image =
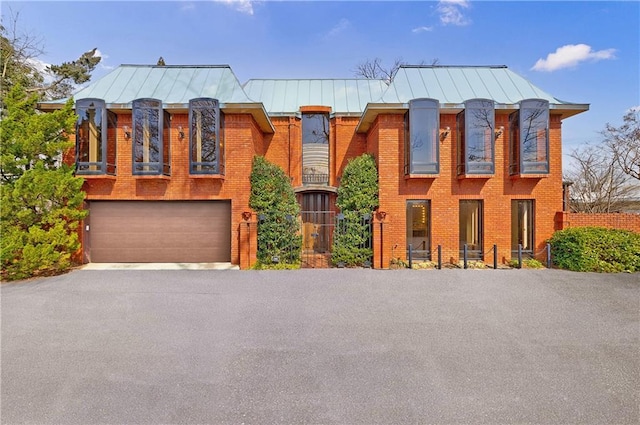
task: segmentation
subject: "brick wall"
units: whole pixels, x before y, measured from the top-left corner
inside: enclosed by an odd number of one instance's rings
[[[374,222],[374,268],[387,268],[392,257],[406,258],[406,201],[411,200],[431,200],[431,249],[435,256],[437,246],[442,245],[444,261],[458,262],[459,257],[459,201],[465,199],[483,200],[484,214],[484,242],[485,262],[493,262],[492,244],[498,244],[498,261],[502,263],[511,259],[511,199],[535,199],[535,233],[536,251],[543,251],[545,242],[556,230],[564,226],[564,219],[556,220],[556,212],[562,210],[561,127],[560,116],[550,116],[550,174],[546,176],[512,178],[508,172],[509,135],[507,113],[496,114],[496,127],[504,126],[506,131],[495,141],[495,173],[492,177],[459,179],[457,175],[456,116],[452,114],[441,114],[441,128],[450,127],[450,132],[440,144],[440,173],[436,176],[407,178],[404,174],[404,114],[379,114],[366,135],[354,133],[360,117],[333,116],[330,122],[330,186],[338,187],[340,177],[349,159],[368,152],[375,156],[379,170],[380,206]],[[282,167],[292,179],[292,186],[302,187],[302,171],[301,120],[295,117],[272,117],[275,134],[264,135],[249,114],[225,114],[224,137],[225,173],[223,177],[189,175],[188,133],[183,140],[178,138],[178,125],[188,130],[188,114],[173,113],[171,127],[171,176],[167,178],[132,176],[132,141],[124,137],[122,126],[131,126],[131,113],[118,116],[117,145],[117,177],[87,178],[84,187],[88,200],[232,200],[232,234],[231,261],[248,269],[255,261],[257,227],[255,214],[242,215],[249,210],[250,183],[249,178],[253,156],[257,154]]]
[[[560,229],[580,227],[601,227],[627,230],[640,233],[640,214],[626,213],[580,213],[558,212],[556,216],[556,221]]]
[[[83,188],[87,195],[87,201],[98,200],[135,200],[139,201],[154,200],[231,200],[231,233],[231,263],[240,264],[240,251],[241,225],[247,226],[241,214],[249,210],[250,182],[249,178],[253,156],[262,149],[263,134],[250,114],[225,114],[224,147],[225,171],[224,176],[214,176],[210,175],[194,176],[189,174],[189,154],[188,113],[173,113],[170,132],[171,154],[171,173],[170,177],[158,176],[133,176],[132,171],[132,140],[125,138],[123,126],[131,127],[131,113],[123,113],[118,116],[117,145],[117,176],[82,176],[86,179]],[[178,126],[182,126],[186,133],[183,139],[178,138]]]
[[[502,263],[511,260],[511,199],[535,199],[535,250],[543,253],[545,242],[556,230],[555,215],[562,207],[561,136],[560,116],[552,115],[550,119],[550,172],[548,176],[526,177],[510,177],[508,169],[509,136],[507,114],[496,115],[496,127],[504,126],[506,131],[496,140],[495,153],[496,173],[490,178],[458,178],[456,171],[457,158],[456,143],[456,117],[452,114],[441,114],[441,131],[450,126],[450,132],[440,144],[440,173],[436,176],[404,177],[404,116],[400,114],[379,115],[370,130],[367,139],[367,150],[377,158],[380,177],[380,210],[386,213],[382,231],[383,239],[374,243],[378,250],[382,244],[382,257],[378,252],[374,257],[376,267],[387,268],[392,257],[406,258],[406,200],[431,200],[431,250],[435,253],[438,245],[442,245],[443,261],[457,262],[459,258],[459,201],[465,199],[483,201],[484,223],[484,260],[489,263],[493,262],[492,244],[498,245],[498,262]],[[377,229],[376,239],[380,237],[381,229]]]

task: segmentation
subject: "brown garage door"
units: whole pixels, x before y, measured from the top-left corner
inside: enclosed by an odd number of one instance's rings
[[[231,246],[231,202],[221,201],[188,201],[184,202],[164,201],[92,201],[90,205],[89,228],[89,257],[91,262],[229,262]]]

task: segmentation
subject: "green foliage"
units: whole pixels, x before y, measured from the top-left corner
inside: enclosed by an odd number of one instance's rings
[[[300,262],[302,240],[298,218],[300,210],[289,179],[281,168],[267,161],[264,157],[255,156],[250,178],[251,184],[250,206],[259,216],[258,235],[258,244],[257,257],[260,264],[265,265],[276,263],[296,264]]]
[[[545,267],[540,261],[535,259],[536,258],[526,258],[522,260],[522,268],[535,269],[541,269]],[[509,261],[509,266],[513,268],[518,268],[518,261],[517,259],[513,259]]]
[[[349,267],[362,266],[371,260],[373,252],[370,244],[372,215],[373,211],[378,205],[378,174],[374,158],[370,155],[365,154],[349,161],[343,172],[336,203],[341,212],[342,216],[338,219],[334,233],[332,252],[332,261],[334,265],[341,263]]]
[[[596,227],[586,227],[582,228],[571,228],[556,232],[550,240],[551,248],[554,264],[561,268],[574,271],[591,272],[605,272],[640,271],[640,234],[629,231]]]
[[[344,170],[338,190],[336,203],[342,212],[349,211],[356,211],[362,214],[366,213],[370,213],[379,205],[378,196],[378,175],[375,160],[370,154],[364,154],[350,160]]]
[[[3,16],[3,22],[0,26],[0,67],[1,71],[0,92],[0,104],[2,102],[11,88],[18,84],[24,87],[27,92],[37,94],[40,99],[58,99],[70,96],[74,90],[76,85],[85,83],[89,80],[94,69],[101,60],[101,57],[96,55],[97,49],[95,48],[82,54],[78,59],[58,65],[48,66],[44,73],[35,66],[37,57],[44,53],[44,47],[41,43],[41,38],[29,32],[19,28],[19,13],[14,13],[9,7],[9,13]]]
[[[64,62],[60,65],[50,65],[47,70],[53,75],[53,82],[42,88],[48,97],[54,99],[69,96],[73,91],[75,85],[82,84],[90,80],[91,73],[101,60],[101,56],[96,56],[97,47],[84,53],[76,60],[69,62]]]
[[[61,109],[51,113],[42,113],[36,110],[37,96],[29,93],[19,83],[9,90],[3,101],[5,107],[0,125],[0,208],[2,239],[0,250],[1,277],[7,280],[21,279],[33,276],[56,273],[67,270],[71,265],[71,256],[79,247],[77,228],[85,213],[81,209],[85,194],[81,190],[84,180],[74,177],[72,168],[61,164],[63,152],[74,147],[67,136],[74,130],[75,116],[73,110],[73,101],[69,100]]]
[[[67,270],[71,265],[71,255],[80,247],[77,231],[79,222],[87,213],[80,209],[85,195],[81,190],[83,180],[74,177],[72,169],[64,166],[53,170],[46,169],[43,163],[38,163],[35,167],[25,172],[14,182],[0,185],[1,204],[0,211],[2,226],[2,244],[0,252],[3,279],[11,280],[46,274],[52,274]]]
[[[0,155],[0,176],[4,182],[12,182],[21,176],[23,172],[33,168],[36,164],[40,164],[47,169],[55,169],[58,165],[63,152],[73,147],[73,143],[69,140],[68,135],[74,131],[75,117],[73,110],[73,101],[69,100],[62,108],[50,113],[41,113],[36,110],[37,96],[27,94],[21,85],[15,85],[5,99],[6,109],[6,115],[0,122],[0,144],[2,148]]]
[[[399,257],[395,257],[390,260],[389,264],[391,269],[401,269],[408,268],[409,266],[408,262],[404,260]]]
[[[301,262],[293,263],[272,263],[264,264],[258,260],[252,267],[253,270],[293,270],[300,269],[301,265]]]

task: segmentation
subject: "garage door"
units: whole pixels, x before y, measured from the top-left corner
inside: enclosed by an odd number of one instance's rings
[[[231,202],[221,201],[190,201],[184,202],[162,201],[92,201],[90,205],[88,254],[91,262],[229,262],[231,247]]]

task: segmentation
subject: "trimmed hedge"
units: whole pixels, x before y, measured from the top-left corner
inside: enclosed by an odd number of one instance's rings
[[[571,228],[556,232],[549,241],[554,264],[561,268],[574,271],[589,272],[621,272],[625,271],[632,272],[640,271],[640,234],[624,230],[610,229],[599,227],[582,227],[578,228]]]
[[[290,180],[279,166],[271,163],[261,156],[255,156],[253,162],[252,172],[250,176],[251,190],[249,205],[259,215],[257,259],[260,265],[267,266],[274,263],[299,264],[302,245],[302,238],[298,218],[300,211]]]
[[[342,263],[348,267],[363,266],[372,259],[373,251],[370,245],[372,216],[374,210],[378,205],[378,174],[374,157],[368,154],[364,154],[358,157],[351,159],[345,167],[337,193],[336,204],[344,217],[337,222],[334,234],[332,253],[332,263],[336,265]]]

